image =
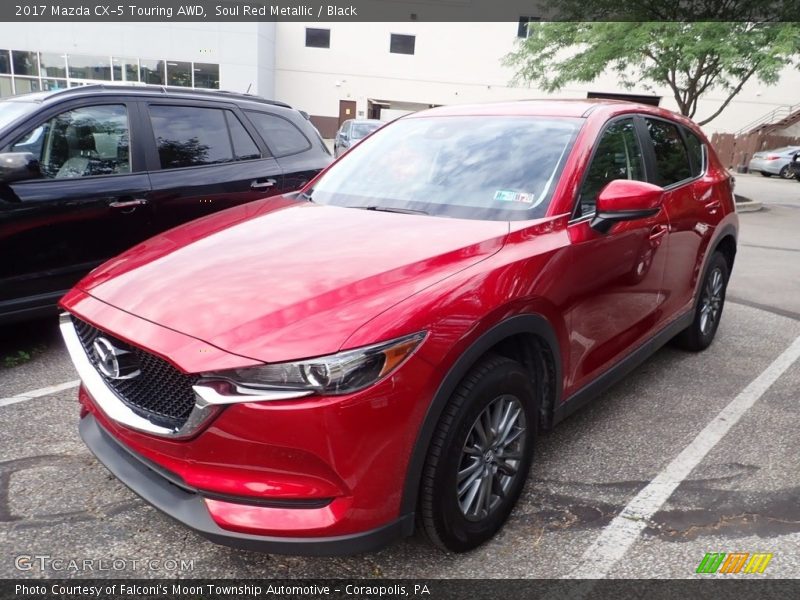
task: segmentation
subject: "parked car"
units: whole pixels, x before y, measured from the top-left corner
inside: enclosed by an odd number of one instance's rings
[[[0,101],[0,254],[6,258],[0,267],[0,323],[55,312],[56,301],[90,269],[159,232],[219,210],[302,187],[332,160],[321,138],[306,119],[288,105],[248,95],[169,88],[95,85],[54,92],[28,94]]]
[[[800,150],[792,156],[792,161],[790,164],[790,168],[792,171],[797,182],[800,183]]]
[[[730,178],[699,128],[687,119],[657,107],[604,101],[530,101],[438,108],[403,117],[374,133],[296,194],[234,208],[148,240],[88,275],[62,301],[61,330],[82,382],[80,432],[88,447],[115,475],[154,506],[217,542],[273,552],[328,554],[373,550],[412,532],[416,521],[435,544],[460,553],[489,540],[506,521],[525,483],[536,438],[619,379],[670,339],[692,352],[708,348],[717,333],[736,250],[738,225]]]
[[[383,121],[370,119],[351,119],[343,122],[334,139],[334,157],[339,156],[358,143],[371,133],[384,125]]]
[[[760,172],[763,176],[768,177],[775,175],[785,179],[793,178],[794,174],[790,167],[790,163],[794,154],[800,151],[800,146],[791,146],[760,152],[756,152],[749,163],[748,168],[749,172]]]

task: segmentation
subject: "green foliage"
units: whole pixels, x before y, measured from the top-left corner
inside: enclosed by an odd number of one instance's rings
[[[657,86],[667,86],[672,92],[682,114],[694,118],[699,98],[712,89],[723,90],[725,99],[714,113],[698,123],[705,124],[720,114],[748,80],[755,78],[766,84],[776,83],[783,68],[790,64],[797,65],[800,54],[800,22],[551,22],[531,24],[528,38],[520,41],[515,51],[505,57],[504,64],[515,68],[515,82],[533,82],[546,91],[553,92],[572,82],[591,82],[607,70],[616,75],[621,84],[628,89],[638,85],[652,91]]]

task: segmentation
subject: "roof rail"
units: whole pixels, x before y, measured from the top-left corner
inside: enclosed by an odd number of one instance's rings
[[[219,90],[196,88],[185,88],[177,86],[169,86],[149,84],[138,82],[132,82],[128,84],[101,83],[84,85],[52,91],[50,97],[71,93],[79,93],[84,90],[90,91],[99,89],[118,90],[123,90],[127,92],[140,91],[158,92],[165,95],[176,94],[184,95],[217,96],[221,95],[266,104],[289,108],[293,108],[289,104],[279,101],[267,99],[257,95],[236,92],[225,90]]]

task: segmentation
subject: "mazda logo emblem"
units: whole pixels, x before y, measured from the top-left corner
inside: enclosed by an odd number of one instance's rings
[[[96,365],[99,371],[108,378],[117,380],[124,379],[130,379],[139,375],[140,371],[134,355],[129,351],[115,346],[107,339],[103,337],[97,337],[92,344],[92,348]]]

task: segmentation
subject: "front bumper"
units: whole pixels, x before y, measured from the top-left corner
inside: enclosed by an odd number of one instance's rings
[[[321,556],[353,554],[377,550],[400,538],[412,534],[414,526],[414,514],[408,514],[382,527],[354,534],[328,537],[314,537],[296,538],[254,535],[230,531],[220,527],[210,514],[208,504],[212,501],[218,509],[223,505],[237,505],[220,499],[209,499],[196,490],[186,487],[177,476],[172,475],[121,445],[99,424],[92,414],[87,414],[81,419],[79,430],[81,437],[92,452],[116,477],[146,501],[169,516],[214,542],[234,547],[272,553]],[[314,511],[322,508],[276,508],[272,510],[297,511]]]

